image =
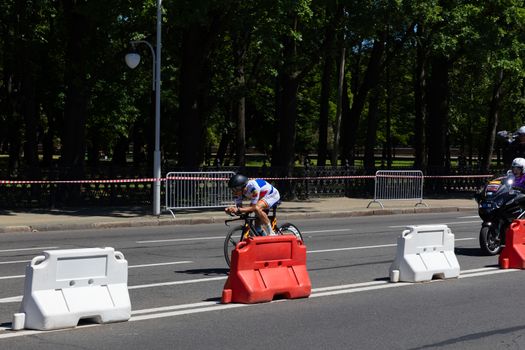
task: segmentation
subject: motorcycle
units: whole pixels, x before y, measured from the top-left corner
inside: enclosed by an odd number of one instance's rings
[[[506,177],[497,178],[490,181],[476,194],[475,198],[478,203],[478,214],[483,221],[479,236],[479,241],[480,247],[485,254],[490,255],[496,255],[500,253],[505,243],[505,234],[512,221],[516,219],[521,219],[525,214],[525,197],[524,190],[518,187],[513,187],[514,177],[510,172]]]

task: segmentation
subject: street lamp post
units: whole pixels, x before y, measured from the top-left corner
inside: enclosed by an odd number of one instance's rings
[[[161,65],[161,40],[162,0],[157,0],[157,12],[156,35],[156,53],[152,46],[149,42],[141,40],[137,41],[131,41],[130,43],[134,46],[138,44],[146,44],[151,50],[153,61],[153,89],[155,92],[155,143],[154,154],[153,175],[154,179],[153,190],[153,215],[160,216],[160,194],[161,180],[160,143],[160,101]],[[140,63],[140,56],[136,53],[128,53],[125,58],[126,64],[133,69]]]

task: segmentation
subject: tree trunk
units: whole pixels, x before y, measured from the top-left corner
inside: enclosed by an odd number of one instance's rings
[[[278,135],[278,143],[274,149],[271,165],[281,167],[283,176],[291,176],[295,158],[296,121],[297,117],[297,95],[299,83],[296,79],[285,72],[279,73],[279,98],[277,111]]]
[[[387,168],[391,170],[392,164],[392,134],[391,130],[392,128],[391,113],[392,97],[390,75],[390,70],[388,66],[386,69],[386,80],[385,78],[386,90],[385,103],[386,109],[385,113],[386,119],[386,158]]]
[[[85,143],[85,131],[87,115],[88,98],[87,77],[87,59],[89,47],[86,42],[88,38],[88,20],[85,15],[78,11],[75,7],[76,1],[72,0],[63,0],[64,14],[67,30],[66,59],[66,70],[65,74],[66,88],[64,119],[64,135],[62,135],[62,157],[63,163],[68,169],[67,177],[74,178],[82,178],[84,173]]]
[[[203,99],[206,98],[209,88],[208,79],[208,71],[206,65],[208,50],[206,45],[202,44],[207,38],[208,33],[205,28],[200,25],[194,23],[183,31],[181,73],[179,99],[180,103],[179,116],[180,125],[179,130],[179,165],[193,169],[198,168],[203,160],[206,142],[205,138],[206,112]]]
[[[343,109],[343,131],[344,135],[343,140],[343,157],[348,160],[349,164],[353,166],[354,160],[354,151],[359,123],[360,116],[364,108],[368,93],[372,88],[376,86],[379,80],[381,68],[382,67],[381,62],[384,52],[385,47],[384,43],[385,39],[385,35],[383,32],[374,43],[364,78],[357,92],[354,96],[353,102],[350,110],[346,112]]]
[[[338,82],[337,99],[336,118],[334,126],[334,137],[332,149],[331,166],[337,166],[338,156],[339,152],[340,134],[342,114],[343,93],[348,93],[344,83],[345,79],[345,68],[346,48],[343,46],[341,49],[341,55],[339,60],[338,73]],[[348,99],[348,95],[346,95],[346,102]]]
[[[431,58],[431,73],[428,86],[427,100],[428,112],[427,146],[428,152],[428,164],[430,172],[438,172],[443,171],[446,167],[446,154],[448,126],[449,71],[450,64],[448,60],[445,56],[439,55]]]
[[[37,86],[36,76],[37,74],[34,59],[38,60],[38,53],[30,46],[31,42],[24,41],[19,45],[21,49],[16,51],[22,55],[17,58],[18,72],[21,79],[21,100],[20,109],[24,122],[24,142],[23,146],[24,152],[24,162],[26,167],[25,172],[29,179],[36,179],[40,177],[40,170],[38,164],[38,135],[37,131],[40,113],[36,90]]]
[[[484,153],[482,158],[481,171],[488,172],[490,168],[492,156],[494,149],[495,138],[498,124],[501,107],[502,93],[502,89],[504,78],[504,73],[502,69],[497,72],[497,76],[493,86],[492,98],[491,98],[485,142]]]
[[[319,124],[318,147],[317,151],[318,155],[317,166],[326,166],[327,146],[328,129],[329,111],[329,104],[331,81],[331,75],[333,67],[333,61],[331,55],[327,53],[324,60],[321,82],[320,111],[319,116]]]
[[[115,165],[122,166],[126,165],[127,159],[126,159],[128,147],[129,145],[128,138],[122,135],[118,135],[117,141],[114,147],[113,152],[112,163]]]
[[[291,37],[286,37],[283,43],[283,48],[284,66],[279,70],[278,79],[278,90],[276,94],[277,99],[276,114],[276,121],[278,128],[276,142],[272,153],[272,165],[280,167],[282,176],[291,176],[293,168],[295,157],[296,122],[297,118],[297,96],[299,84],[299,72],[295,66],[295,62],[297,53],[297,45],[295,39]],[[292,29],[296,30],[298,22],[297,15],[293,14],[292,21]]]
[[[240,166],[244,166],[246,162],[246,100],[245,96],[246,92],[245,63],[245,59],[247,48],[248,38],[242,36],[242,33],[237,35],[233,41],[233,50],[236,80],[237,90],[237,97],[235,113],[236,115],[236,128],[235,151],[236,155],[235,160],[235,165]]]
[[[415,129],[414,142],[415,154],[414,169],[426,169],[425,129],[426,117],[425,99],[426,99],[425,93],[426,89],[426,55],[423,48],[418,41],[417,48],[416,67],[415,71],[414,86],[415,121]]]
[[[145,141],[144,140],[144,135],[141,127],[141,123],[137,120],[133,124],[132,132],[133,152],[133,160],[134,166],[138,166],[143,163],[146,159],[146,155],[144,148]]]
[[[221,136],[221,137],[217,151],[215,161],[215,165],[217,166],[221,166],[225,164],[226,153],[230,139],[230,136],[226,129],[224,130]]]
[[[37,132],[39,116],[39,112],[38,103],[36,97],[36,85],[34,80],[33,71],[29,67],[32,63],[27,63],[22,85],[23,99],[22,112],[25,126],[24,139],[24,160],[26,167],[27,176],[31,179],[36,179],[40,177],[40,171],[38,161],[38,136]]]
[[[364,167],[367,173],[370,174],[374,173],[375,169],[375,151],[377,132],[378,121],[379,103],[381,95],[380,90],[376,87],[373,91],[370,97],[369,101],[369,105],[366,137],[364,159]]]
[[[327,157],[328,147],[328,140],[329,106],[333,68],[334,64],[333,55],[333,46],[335,38],[336,28],[334,25],[328,25],[325,30],[324,47],[324,58],[321,82],[320,110],[319,115],[319,124],[318,147],[317,151],[318,155],[317,166],[325,166]],[[341,7],[337,9],[338,10],[336,17],[345,10]],[[328,14],[330,10],[330,5],[327,5],[326,13]],[[343,43],[341,39],[341,44],[343,47]]]

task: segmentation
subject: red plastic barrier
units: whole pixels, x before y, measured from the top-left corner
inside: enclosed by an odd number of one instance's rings
[[[232,255],[230,274],[225,284],[222,296],[222,303],[252,303],[269,302],[277,296],[289,299],[307,297],[311,294],[311,284],[306,267],[306,246],[291,235],[281,236],[253,237],[238,244]]]
[[[521,269],[525,269],[525,220],[514,220],[506,232],[506,244],[499,257],[499,264],[502,269],[514,268]]]

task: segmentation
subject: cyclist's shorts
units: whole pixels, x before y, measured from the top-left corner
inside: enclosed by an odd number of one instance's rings
[[[275,187],[273,187],[273,191],[270,192],[272,193],[268,193],[261,199],[259,200],[262,200],[267,203],[268,207],[268,209],[272,208],[280,199],[280,195],[278,191]]]

